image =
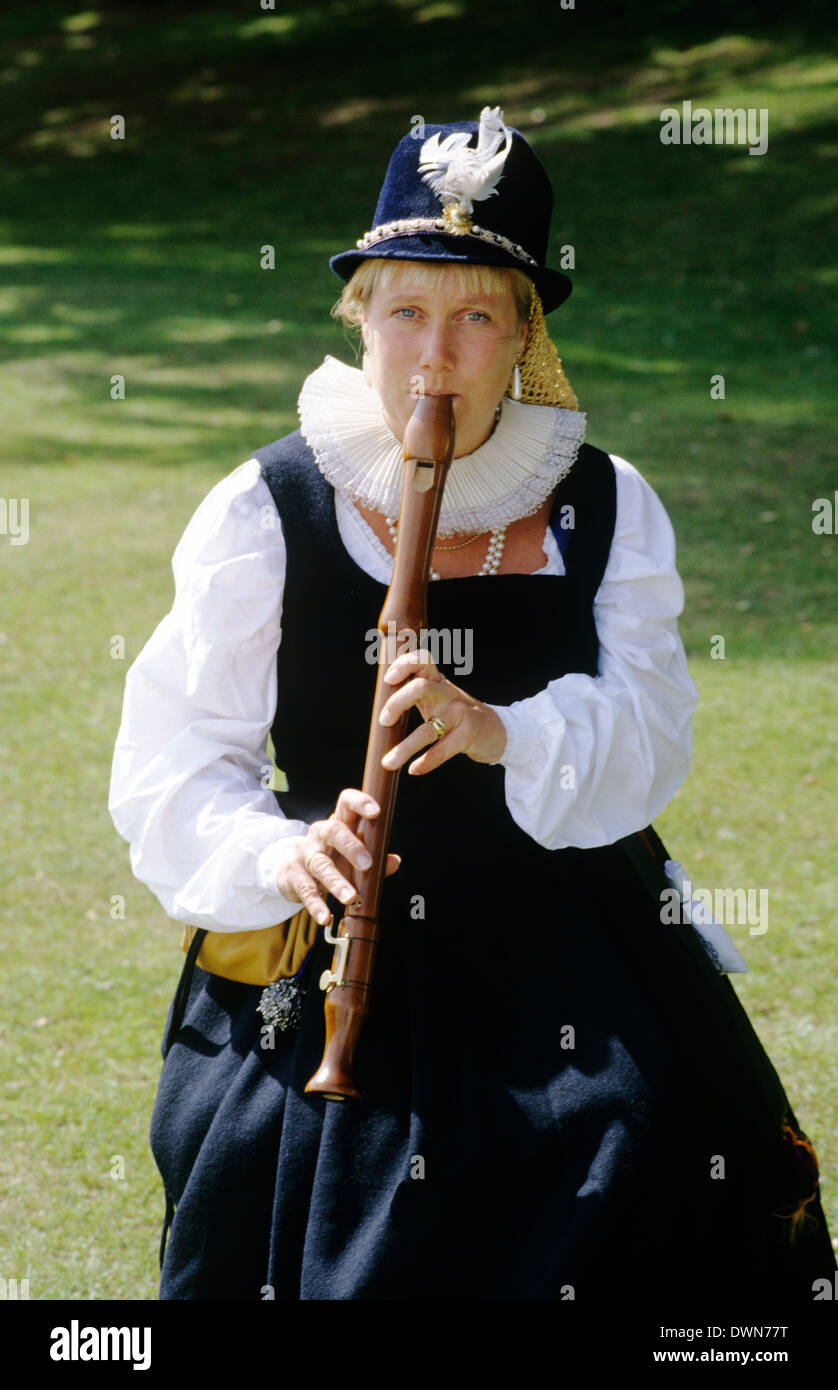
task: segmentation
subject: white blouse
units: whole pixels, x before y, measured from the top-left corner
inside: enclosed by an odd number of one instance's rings
[[[122,721],[115,749],[109,805],[116,828],[129,844],[133,871],[175,919],[221,932],[260,928],[283,921],[300,908],[276,889],[277,869],[306,825],[284,818],[273,794],[266,740],[275,716],[286,552],[278,514],[257,462],[251,458],[215,486],[196,511],[174,553],[175,602],[128,672]],[[607,566],[594,606],[600,648],[599,675],[563,675],[533,697],[496,709],[509,735],[502,759],[507,807],[519,826],[546,848],[605,845],[645,826],[664,809],[687,775],[691,744],[691,717],[697,698],[676,626],[684,602],[671,524],[656,494],[631,464],[613,456],[617,481],[616,527]],[[340,536],[351,557],[373,578],[389,583],[392,559],[350,502],[336,492]],[[546,531],[544,574],[564,572],[554,536]]]

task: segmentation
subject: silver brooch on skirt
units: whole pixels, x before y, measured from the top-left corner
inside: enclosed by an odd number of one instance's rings
[[[281,1032],[292,1032],[298,1030],[302,1011],[302,1002],[306,991],[297,977],[278,980],[270,984],[263,990],[257,1008],[267,1025]]]

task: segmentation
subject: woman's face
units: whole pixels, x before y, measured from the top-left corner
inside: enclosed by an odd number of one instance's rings
[[[381,401],[387,426],[401,440],[419,394],[453,396],[457,457],[471,453],[488,438],[494,426],[496,408],[508,386],[516,359],[524,349],[527,328],[519,320],[510,288],[499,294],[462,291],[456,265],[446,265],[438,288],[423,287],[410,262],[398,263],[393,279],[385,287],[375,286],[362,319],[362,334],[373,385]]]

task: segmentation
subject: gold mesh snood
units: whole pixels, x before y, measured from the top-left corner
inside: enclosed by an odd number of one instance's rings
[[[547,332],[541,300],[533,285],[529,319],[529,329],[526,349],[519,363],[521,386],[520,399],[523,403],[577,410],[578,404],[575,394],[566,376],[554,345]]]

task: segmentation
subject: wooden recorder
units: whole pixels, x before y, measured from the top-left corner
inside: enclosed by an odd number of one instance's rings
[[[327,927],[326,938],[335,948],[331,970],[324,971],[319,984],[326,991],[325,1008],[326,1041],[322,1063],[305,1088],[333,1100],[364,1099],[356,1072],[357,1050],[369,1008],[379,932],[379,909],[399,774],[381,767],[382,758],[406,736],[410,710],[394,726],[379,725],[380,712],[396,688],[383,682],[388,663],[380,659],[363,779],[363,790],[381,807],[378,817],[360,820],[357,832],[373,860],[369,869],[360,872],[342,862],[342,870],[357,889],[358,899],[347,908],[336,933]],[[410,630],[417,636],[427,625],[427,589],[445,482],[453,455],[455,441],[452,397],[447,396],[420,396],[404,435],[404,469],[393,575],[379,620],[380,651],[389,633]]]

